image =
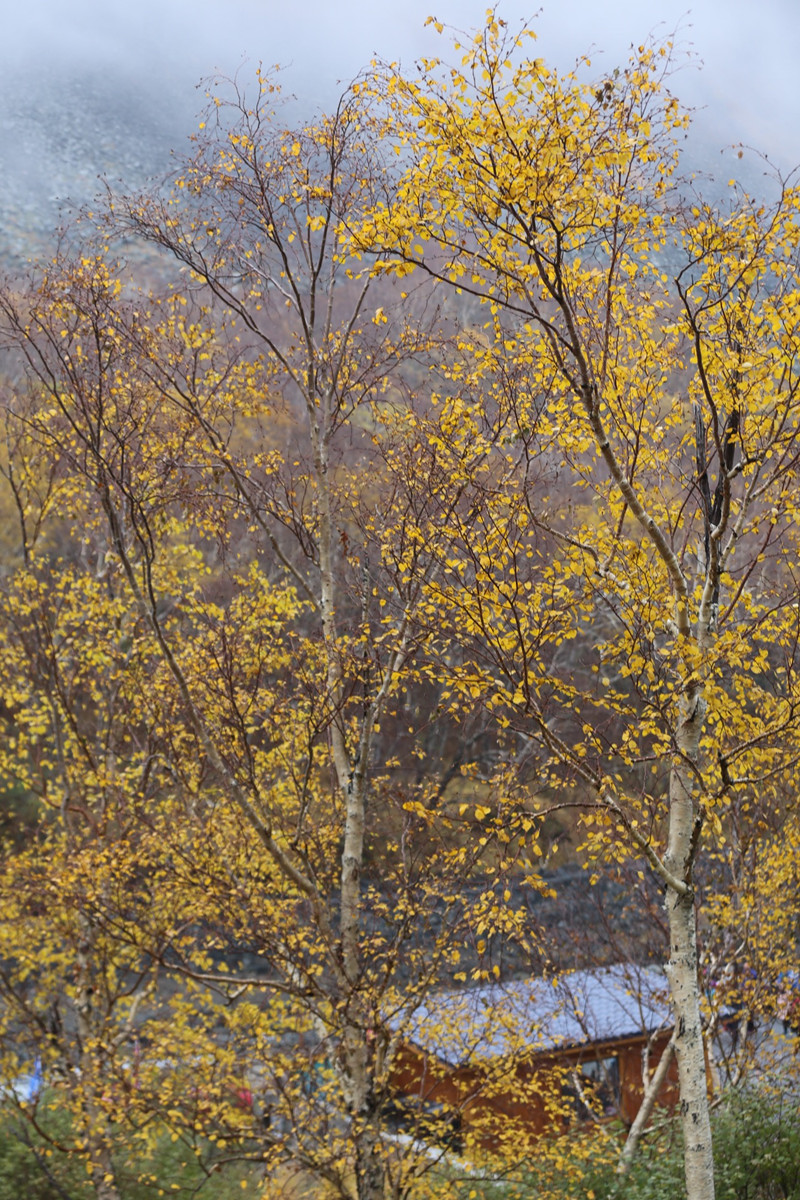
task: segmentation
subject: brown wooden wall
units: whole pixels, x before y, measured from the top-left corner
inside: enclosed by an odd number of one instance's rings
[[[406,1099],[408,1113],[420,1112],[421,1134],[436,1138],[437,1121],[443,1128],[458,1121],[463,1137],[489,1149],[512,1148],[519,1141],[563,1130],[569,1123],[564,1111],[563,1087],[569,1084],[569,1073],[588,1062],[617,1057],[619,1073],[618,1114],[627,1125],[635,1119],[642,1097],[642,1052],[647,1040],[642,1037],[569,1049],[558,1053],[538,1053],[524,1062],[499,1060],[473,1067],[452,1067],[410,1045],[401,1046],[391,1070],[390,1085],[395,1095]],[[677,1101],[677,1078],[674,1060],[657,1103],[669,1106]],[[662,1034],[650,1049],[649,1068],[651,1073],[659,1061],[670,1037],[669,1032]]]

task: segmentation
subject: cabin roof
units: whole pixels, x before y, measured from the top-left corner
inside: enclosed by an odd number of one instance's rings
[[[565,973],[554,981],[534,978],[437,993],[393,1024],[405,1040],[453,1066],[516,1054],[542,1053],[645,1035],[673,1026],[665,975],[658,969],[619,964],[611,967]]]

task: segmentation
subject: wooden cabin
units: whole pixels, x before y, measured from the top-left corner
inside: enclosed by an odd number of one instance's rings
[[[672,1027],[665,976],[655,969],[619,966],[566,973],[557,980],[531,979],[438,993],[410,1013],[396,1029],[400,1041],[391,1076],[396,1112],[408,1131],[433,1140],[507,1150],[533,1137],[560,1131],[573,1122],[619,1118],[628,1125],[635,1119],[643,1094],[643,1059],[646,1051],[650,1073],[669,1043]],[[677,1078],[673,1061],[658,1102],[669,1106],[677,1100]]]

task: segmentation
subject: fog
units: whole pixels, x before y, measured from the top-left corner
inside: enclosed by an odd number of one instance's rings
[[[447,24],[466,30],[482,23],[485,5],[481,0],[403,0],[390,9],[361,0],[288,4],[265,0],[89,0],[34,0],[5,15],[0,63],[0,251],[25,258],[54,223],[60,204],[87,202],[96,191],[100,174],[129,187],[168,172],[171,148],[181,152],[203,106],[205,90],[197,83],[218,73],[249,79],[258,63],[285,65],[284,81],[304,112],[323,107],[375,56],[411,64],[420,54],[448,56],[449,43],[423,24],[430,11]],[[696,110],[692,143],[694,160],[726,177],[733,171],[745,174],[750,185],[762,167],[753,157],[718,154],[739,141],[760,149],[784,170],[800,161],[800,97],[795,60],[800,40],[800,7],[795,0],[704,0],[688,12],[680,2],[569,0],[546,4],[538,16],[517,0],[502,0],[497,12],[512,25],[531,16],[540,41],[536,53],[564,68],[588,50],[599,72],[625,60],[629,47],[650,35],[674,37],[682,67],[671,83],[674,91]]]

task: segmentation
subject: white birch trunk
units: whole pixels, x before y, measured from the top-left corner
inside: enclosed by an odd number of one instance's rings
[[[675,1025],[674,1041],[678,1067],[681,1121],[684,1140],[685,1175],[688,1200],[714,1200],[715,1188],[705,1055],[700,1009],[694,892],[691,886],[696,814],[692,794],[692,780],[688,763],[697,757],[705,707],[699,687],[690,687],[684,699],[677,734],[677,753],[671,770],[669,841],[666,864],[671,873],[689,886],[682,894],[667,886],[666,903],[670,937],[670,959],[667,967]]]
[[[336,620],[336,586],[327,448],[330,399],[325,395],[319,419],[309,402],[312,441],[319,491],[320,616],[327,659],[327,683],[334,716],[330,731],[333,765],[345,812],[340,884],[340,934],[342,989],[345,993],[341,1080],[353,1132],[357,1200],[384,1200],[385,1178],[375,1094],[374,1065],[367,1038],[370,1019],[359,996],[360,956],[361,873],[363,860],[367,797],[365,747],[361,745],[361,756],[353,763],[345,741],[342,708],[344,700],[341,665],[338,656]]]
[[[661,874],[666,882],[666,905],[670,937],[670,958],[667,968],[675,1026],[674,1042],[678,1065],[681,1118],[685,1144],[684,1160],[688,1200],[714,1200],[715,1190],[704,1046],[701,1023],[695,912],[692,876],[698,831],[691,764],[697,760],[706,706],[701,681],[693,675],[687,680],[680,702],[675,751],[669,785],[669,840]],[[654,547],[669,576],[676,598],[675,621],[678,638],[696,639],[701,649],[706,649],[715,621],[713,601],[719,570],[715,543],[712,539],[713,563],[707,567],[696,632],[691,628],[689,591],[681,566],[665,534],[645,507],[619,464],[602,423],[599,402],[586,371],[583,397],[599,450],[630,511]]]

